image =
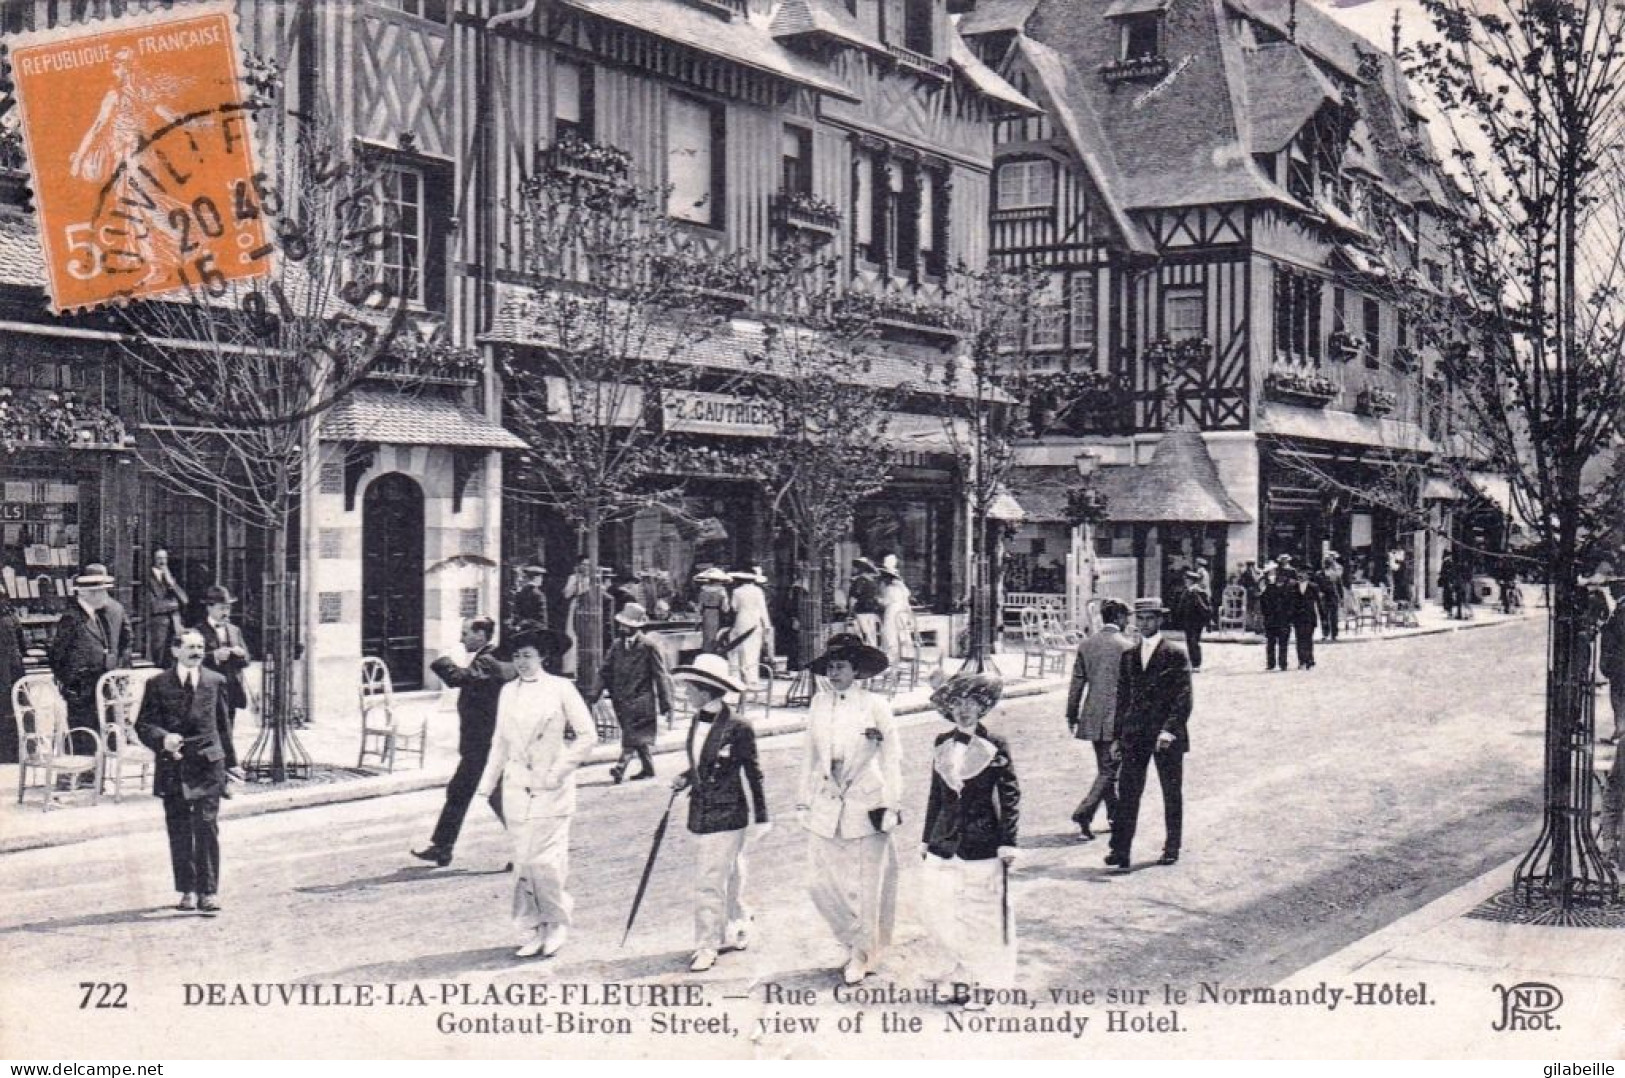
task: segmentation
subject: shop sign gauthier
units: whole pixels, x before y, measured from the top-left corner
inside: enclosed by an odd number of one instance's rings
[[[754,437],[773,437],[778,431],[771,404],[766,402],[732,395],[693,390],[675,390],[666,392],[663,401],[663,421],[668,431]]]

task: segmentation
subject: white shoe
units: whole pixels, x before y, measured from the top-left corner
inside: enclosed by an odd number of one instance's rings
[[[702,948],[695,953],[691,962],[690,972],[704,972],[713,968],[718,957],[717,950],[710,948]]]
[[[843,978],[846,985],[856,985],[862,982],[870,971],[861,956],[855,952],[843,969]]]
[[[544,940],[541,934],[535,934],[514,952],[514,957],[525,959],[532,958],[542,953],[544,946]]]
[[[567,937],[567,926],[563,924],[554,924],[549,926],[545,934],[541,951],[542,955],[549,958],[553,957],[562,949]]]

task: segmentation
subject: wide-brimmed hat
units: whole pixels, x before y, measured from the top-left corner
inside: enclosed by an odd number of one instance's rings
[[[695,575],[694,580],[703,583],[726,583],[731,581],[730,575],[718,567],[713,566],[705,569]]]
[[[1200,580],[1202,575],[1197,569],[1184,569],[1183,574],[1187,580],[1194,581]]]
[[[822,654],[810,662],[808,667],[815,675],[826,676],[831,661],[846,661],[852,665],[859,679],[871,678],[884,671],[889,665],[889,659],[883,651],[867,644],[857,635],[849,633],[838,633],[829,639]]]
[[[561,656],[573,648],[573,641],[562,631],[544,627],[535,627],[522,630],[504,638],[498,651],[504,659],[510,659],[522,647],[535,647],[544,658],[550,656]]]
[[[674,668],[671,675],[674,680],[693,683],[727,692],[743,692],[745,687],[731,677],[728,660],[721,654],[701,653],[689,664],[680,665]]]
[[[984,672],[957,674],[938,687],[931,695],[930,702],[943,716],[951,721],[955,719],[953,708],[960,700],[973,700],[980,706],[980,714],[984,715],[994,707],[1002,697],[1003,685],[1002,679],[996,674]]]
[[[1281,554],[1276,559],[1279,565],[1282,567],[1290,566],[1294,560],[1293,555],[1289,554]]]
[[[879,572],[878,567],[867,557],[860,556],[853,559],[852,565],[854,569],[870,572]]]
[[[224,585],[216,584],[209,586],[205,591],[203,601],[205,606],[219,604],[234,604],[237,600]]]
[[[1133,614],[1138,615],[1144,613],[1168,614],[1168,610],[1159,597],[1142,597],[1135,599],[1133,606]]]
[[[545,567],[535,564],[527,564],[521,568],[520,572],[525,575],[546,575],[547,571]]]
[[[84,590],[103,589],[113,587],[116,578],[109,574],[105,565],[98,563],[91,563],[86,565],[81,573],[75,577],[74,586],[76,590]]]
[[[648,624],[650,619],[644,606],[635,602],[626,604],[619,613],[614,616],[614,620],[621,625],[632,628],[640,628]]]
[[[765,584],[768,578],[762,573],[761,567],[757,566],[749,570],[737,570],[729,573],[729,577],[736,582],[751,582],[759,584]]]
[[[880,565],[881,570],[896,573],[900,573],[900,567],[898,558],[895,552],[884,556]]]

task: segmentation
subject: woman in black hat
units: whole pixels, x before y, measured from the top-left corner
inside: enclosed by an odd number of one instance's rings
[[[889,701],[857,684],[884,671],[889,664],[884,653],[851,634],[836,634],[808,668],[828,682],[810,704],[798,811],[809,834],[812,901],[848,953],[842,974],[847,984],[857,984],[874,969],[891,938],[895,917],[897,866],[892,832],[900,820],[901,774],[899,742]]]
[[[543,658],[560,655],[572,645],[567,635],[551,629],[534,629],[511,636],[505,644],[517,676],[505,684],[498,699],[496,729],[476,794],[488,799],[500,783],[508,833],[514,847],[515,882],[511,911],[523,938],[515,957],[554,956],[564,944],[574,902],[566,890],[570,825],[576,807],[575,772],[595,744],[595,729],[588,707],[571,681],[545,672]]]
[[[1007,867],[1017,856],[1020,790],[1007,742],[987,730],[982,721],[1002,697],[1002,680],[992,674],[960,674],[939,686],[930,701],[955,727],[936,738],[921,850],[925,865],[922,911],[931,935],[954,962],[954,972],[941,980],[990,986],[1013,984],[1016,956],[1016,933],[1009,900]],[[975,1008],[983,1002],[973,996],[961,1001]]]

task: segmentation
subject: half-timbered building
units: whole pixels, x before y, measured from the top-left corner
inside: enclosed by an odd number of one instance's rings
[[[1425,127],[1391,53],[1342,27],[1306,0],[980,0],[960,16],[960,30],[981,56],[1046,110],[1000,123],[989,233],[994,258],[1053,267],[1049,316],[1034,321],[1041,364],[1106,372],[1115,388],[1072,410],[1069,428],[1030,450],[1028,483],[1072,472],[1072,458],[1086,448],[1097,455],[1108,520],[1095,533],[1096,570],[1112,592],[1158,594],[1179,569],[1204,556],[1218,581],[1245,562],[1287,554],[1316,563],[1331,548],[1377,580],[1388,576],[1392,551],[1401,550],[1411,580],[1418,564],[1436,566],[1440,549],[1361,490],[1382,484],[1394,461],[1425,462],[1451,449],[1440,421],[1437,334],[1422,335],[1407,316],[1417,292],[1443,297],[1456,288],[1438,225],[1452,209]],[[1151,467],[1158,442],[1171,430],[1198,431],[1202,462],[1189,479],[1222,486],[1203,497],[1145,497],[1144,483],[1166,481],[1165,469]],[[1024,537],[1051,549],[1057,538],[1031,519]],[[1443,499],[1455,497],[1444,483],[1430,488]]]

